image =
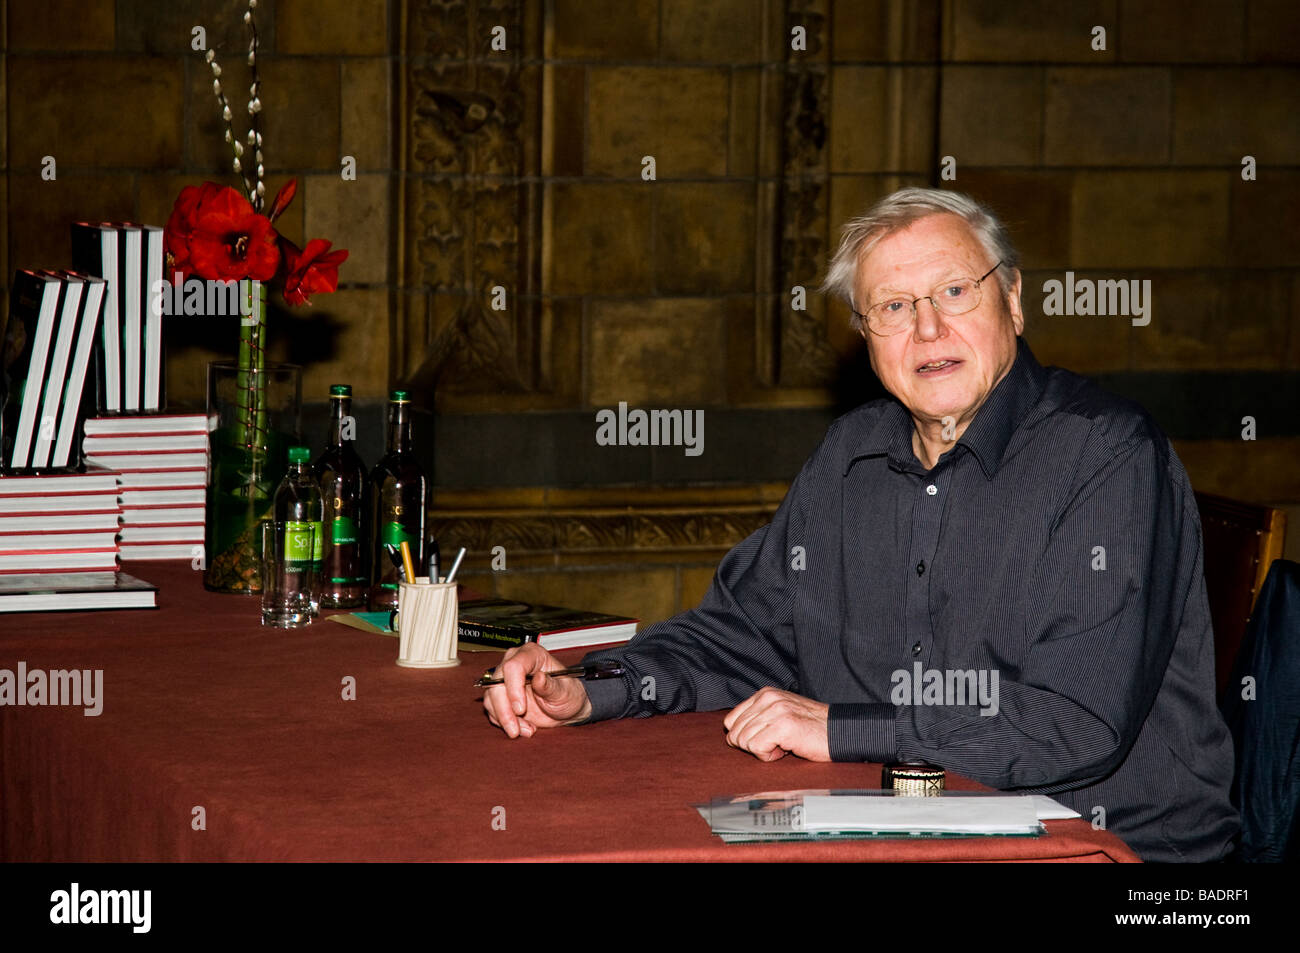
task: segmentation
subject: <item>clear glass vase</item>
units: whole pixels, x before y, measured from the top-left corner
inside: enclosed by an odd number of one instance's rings
[[[271,518],[275,491],[287,470],[287,448],[298,440],[301,427],[301,369],[298,365],[272,364],[262,367],[241,367],[237,362],[215,362],[208,365],[207,405],[210,434],[210,448],[205,535],[205,588],[214,591],[249,594],[261,593],[259,522]]]

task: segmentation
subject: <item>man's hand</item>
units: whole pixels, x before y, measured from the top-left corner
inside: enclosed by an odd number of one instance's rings
[[[724,720],[728,744],[749,752],[763,761],[775,761],[789,752],[811,761],[829,762],[828,722],[829,706],[789,692],[765,687],[730,711]]]
[[[545,673],[567,667],[535,643],[527,643],[507,651],[493,675],[505,679],[504,685],[489,686],[485,689],[483,704],[490,721],[502,729],[510,738],[531,737],[538,728],[549,728],[584,720],[591,715],[591,706],[582,678],[549,678]],[[533,676],[531,683],[525,679],[530,672]]]

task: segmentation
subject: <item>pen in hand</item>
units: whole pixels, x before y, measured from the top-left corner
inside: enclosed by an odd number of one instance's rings
[[[625,673],[624,667],[616,662],[600,662],[589,666],[580,665],[558,670],[544,672],[549,677],[580,677],[586,680],[593,680],[620,677]],[[480,679],[474,683],[474,687],[485,687],[504,684],[504,679],[493,675],[494,669],[488,669]],[[524,678],[530,684],[534,676],[532,672]]]

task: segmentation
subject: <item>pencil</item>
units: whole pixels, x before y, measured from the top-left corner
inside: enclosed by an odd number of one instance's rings
[[[408,541],[403,540],[400,545],[404,572],[406,576],[407,581],[414,583],[416,578],[410,548]]]

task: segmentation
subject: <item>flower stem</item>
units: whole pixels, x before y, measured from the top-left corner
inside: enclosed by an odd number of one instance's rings
[[[249,314],[257,319],[254,324],[246,324],[241,320],[238,353],[237,387],[241,395],[238,420],[242,444],[254,458],[265,453],[268,434],[268,422],[265,401],[266,382],[265,377],[265,333],[266,287],[258,281],[257,301],[252,300],[251,282],[248,291]]]

